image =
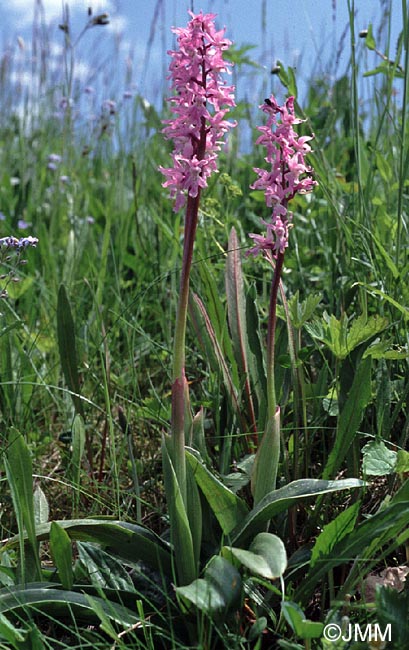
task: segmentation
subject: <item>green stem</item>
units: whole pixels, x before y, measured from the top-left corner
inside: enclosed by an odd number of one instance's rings
[[[173,456],[172,461],[184,502],[186,503],[186,480],[185,443],[185,412],[188,401],[188,391],[185,373],[185,344],[187,315],[190,279],[194,243],[197,225],[200,194],[200,190],[195,198],[188,195],[185,221],[183,259],[176,319],[173,361],[172,405],[171,426],[173,449]]]
[[[276,398],[274,374],[275,358],[275,336],[277,316],[276,312],[277,304],[277,298],[284,258],[284,253],[279,253],[276,260],[271,288],[267,340],[267,405],[266,418],[262,440],[257,451],[252,478],[252,494],[256,505],[265,495],[275,489],[280,453],[280,436],[281,432],[280,419],[280,410]]]
[[[182,269],[177,310],[175,331],[173,365],[173,381],[182,377],[185,365],[185,347],[186,327],[188,303],[189,291],[189,284],[195,236],[197,225],[200,190],[196,198],[188,196],[186,210],[184,234],[184,243]]]
[[[276,311],[277,309],[277,299],[284,258],[284,252],[277,255],[270,295],[270,301],[268,327],[267,340],[267,404],[266,425],[273,420],[277,409],[274,372],[275,364],[275,337],[277,317]]]

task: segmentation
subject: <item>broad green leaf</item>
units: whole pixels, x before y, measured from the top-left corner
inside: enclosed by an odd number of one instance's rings
[[[232,606],[239,600],[241,592],[241,578],[239,573],[235,567],[225,559],[216,555],[210,562],[204,572],[204,578],[197,579],[190,584],[185,586],[176,588],[176,593],[186,599],[193,604],[199,609],[209,615],[213,616],[227,613],[230,607]]]
[[[372,359],[377,359],[394,360],[405,359],[409,357],[409,350],[405,347],[393,348],[393,343],[390,340],[375,342],[368,347],[364,352],[362,358],[365,358],[370,355]]]
[[[71,540],[68,534],[60,525],[52,521],[50,529],[50,552],[58,571],[60,581],[64,589],[71,590],[74,581],[72,565],[72,545]]]
[[[162,447],[162,456],[165,491],[168,508],[171,527],[171,541],[173,545],[179,585],[188,584],[194,580],[198,572],[198,565],[196,564],[192,533],[190,528],[190,524],[176,474],[174,469],[168,447],[172,442],[169,436],[163,438]]]
[[[309,293],[306,299],[300,303],[299,298],[299,290],[297,290],[288,301],[288,306],[291,322],[295,329],[301,329],[306,322],[310,319],[322,298],[321,294]]]
[[[329,456],[323,472],[323,479],[327,479],[336,474],[346,456],[362,420],[364,410],[371,400],[371,359],[369,357],[361,361],[355,374],[354,379],[345,404],[340,414],[338,422],[338,426],[334,445]]]
[[[312,550],[310,562],[310,567],[313,568],[316,563],[319,562],[321,557],[329,554],[334,546],[344,537],[354,529],[360,506],[358,501],[342,512],[323,528],[316,541]]]
[[[48,583],[41,586],[36,583],[25,588],[8,588],[0,590],[0,614],[21,612],[32,607],[34,612],[49,612],[56,620],[70,617],[73,613],[76,621],[83,621],[84,623],[97,622],[98,618],[89,603],[87,595],[71,591],[48,588]],[[140,621],[131,610],[112,601],[108,602],[97,597],[97,601],[109,618],[124,627],[134,625]]]
[[[284,487],[267,494],[253,509],[239,526],[232,532],[231,539],[233,544],[242,546],[250,538],[259,532],[259,527],[281,512],[288,509],[301,500],[332,492],[361,487],[365,484],[357,479],[346,479],[335,481],[331,481],[315,479],[301,479],[290,483]]]
[[[224,533],[227,535],[239,524],[248,513],[248,509],[244,501],[222,483],[201,461],[193,450],[186,450],[186,458],[192,470],[193,475],[208,502]]]
[[[276,482],[280,451],[280,438],[281,434],[280,427],[280,408],[277,408],[275,415],[269,419],[266,425],[261,442],[257,450],[255,458],[251,480],[251,489],[255,505],[267,494],[276,488]]]
[[[314,622],[305,618],[305,614],[304,613],[297,603],[289,601],[284,601],[281,605],[281,609],[285,619],[298,638],[305,639],[313,639],[321,637],[324,628],[324,624],[319,622]]]
[[[36,537],[36,532],[34,510],[32,466],[31,456],[24,438],[20,432],[12,427],[9,432],[7,451],[4,461],[7,476],[17,520],[19,532],[20,567],[23,582],[37,580],[41,574],[38,545]],[[27,547],[24,542],[25,532],[29,543]]]
[[[268,623],[267,618],[263,616],[261,616],[252,624],[248,634],[248,640],[250,643],[256,641],[262,634],[267,627]],[[257,647],[259,646],[254,646]]]
[[[398,450],[397,455],[395,471],[398,474],[405,474],[409,473],[409,452],[405,450],[401,449],[402,450]]]
[[[0,565],[0,586],[4,586],[13,585],[17,583],[16,574],[16,570],[11,568],[10,563],[6,566]],[[3,563],[5,558],[8,562],[8,560],[8,554],[4,554],[1,559]]]
[[[306,328],[312,337],[322,341],[332,352],[337,359],[342,360],[346,358],[357,346],[367,341],[385,329],[388,324],[388,320],[380,316],[372,316],[368,318],[362,315],[352,321],[349,327],[347,317],[344,313],[339,321],[334,315],[324,315],[321,321],[316,321],[310,324],[306,324]]]
[[[350,328],[347,335],[347,342],[348,354],[357,347],[357,346],[375,336],[382,331],[388,326],[388,319],[377,315],[367,319],[364,315],[362,315],[352,321]]]
[[[58,521],[59,526],[64,529],[72,540],[86,541],[98,544],[103,548],[123,561],[128,561],[135,563],[141,560],[156,569],[170,575],[172,571],[169,545],[150,530],[139,525],[112,520],[83,519],[67,520]],[[44,541],[49,539],[51,523],[38,525],[36,530],[37,540]],[[19,537],[17,536],[10,539],[2,548],[0,552],[17,545]]]
[[[57,332],[61,367],[77,413],[84,417],[82,402],[80,396],[80,384],[78,370],[78,365],[76,348],[75,329],[70,305],[65,286],[61,284],[58,292],[57,313]]]
[[[395,472],[397,459],[397,453],[389,449],[388,448],[383,441],[373,441],[366,444],[362,449],[363,459],[363,474],[369,476],[384,476]]]
[[[223,547],[221,552],[223,557],[227,559],[232,556],[251,571],[254,574],[259,575],[267,579],[273,580],[282,576],[287,566],[287,557],[285,547],[281,539],[275,535],[267,532],[262,532],[255,537],[248,550],[227,546]]]
[[[94,545],[86,542],[78,542],[77,545],[79,557],[87,572],[93,585],[106,589],[111,589],[119,591],[134,591],[134,586],[131,578],[128,572],[122,563],[112,556]]]
[[[391,640],[393,640],[393,647],[402,649],[407,645],[407,641],[409,634],[409,592],[406,588],[403,592],[399,592],[395,588],[382,586],[376,590],[375,600],[377,616],[377,621],[382,629],[385,629],[388,624],[391,626]]]

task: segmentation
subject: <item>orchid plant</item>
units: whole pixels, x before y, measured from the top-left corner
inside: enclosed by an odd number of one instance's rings
[[[159,167],[166,179],[162,186],[170,188],[170,197],[175,199],[174,211],[185,208],[183,259],[174,341],[172,401],[172,432],[175,470],[181,487],[185,484],[184,454],[185,436],[185,419],[188,415],[188,389],[185,373],[185,340],[190,274],[201,190],[206,187],[209,176],[217,171],[217,156],[222,144],[223,135],[236,124],[225,119],[228,108],[235,105],[232,86],[227,85],[221,74],[228,71],[230,64],[223,60],[223,52],[232,44],[224,35],[225,30],[216,31],[213,14],[191,14],[191,20],[186,28],[175,28],[179,49],[168,52],[172,58],[170,69],[171,86],[175,93],[169,100],[173,117],[167,121],[163,133],[175,143],[172,155],[173,166],[169,168]]]
[[[280,450],[280,408],[277,404],[274,375],[275,357],[275,338],[277,315],[277,299],[281,275],[293,216],[287,206],[295,195],[311,192],[317,183],[313,178],[313,170],[305,161],[305,157],[311,150],[309,143],[313,136],[299,136],[292,126],[304,121],[294,115],[294,97],[289,97],[283,106],[279,106],[273,94],[260,108],[268,115],[267,125],[257,127],[261,134],[255,143],[266,146],[266,161],[271,166],[270,170],[255,168],[258,178],[251,186],[253,190],[264,190],[266,205],[273,210],[269,221],[261,221],[266,228],[266,235],[249,234],[255,245],[250,249],[249,254],[262,254],[267,258],[274,268],[271,286],[267,338],[267,410],[263,437],[257,455],[252,480],[253,495],[256,503],[271,490],[275,489]]]
[[[191,19],[186,28],[174,28],[173,32],[177,35],[178,49],[171,52],[170,77],[174,94],[169,100],[173,117],[165,121],[164,136],[174,142],[172,157],[173,165],[169,168],[159,167],[166,179],[162,186],[169,188],[171,198],[175,199],[174,211],[185,208],[183,259],[175,327],[173,363],[171,438],[164,444],[164,456],[169,455],[171,470],[175,474],[176,488],[185,507],[187,506],[185,446],[185,437],[192,423],[189,402],[188,385],[185,374],[185,343],[190,275],[201,191],[207,185],[208,177],[217,171],[217,158],[223,142],[223,136],[236,124],[225,119],[228,109],[235,105],[232,86],[226,84],[222,76],[229,68],[230,64],[223,59],[223,53],[231,43],[224,35],[225,30],[217,31],[214,24],[215,14],[191,13]],[[173,536],[177,535],[177,526],[173,520]]]

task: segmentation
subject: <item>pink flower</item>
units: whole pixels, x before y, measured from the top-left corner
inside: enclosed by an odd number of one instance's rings
[[[249,254],[257,254],[264,251],[271,251],[275,257],[279,253],[283,253],[288,245],[288,235],[291,224],[292,216],[287,207],[289,201],[298,193],[306,193],[312,191],[317,182],[312,178],[313,169],[305,163],[305,155],[312,151],[308,142],[313,138],[309,136],[300,136],[294,131],[293,125],[305,121],[295,117],[294,112],[294,97],[288,98],[284,105],[280,107],[273,95],[260,107],[268,114],[267,125],[258,127],[260,134],[255,144],[262,144],[266,147],[267,153],[265,160],[271,164],[271,170],[253,168],[259,178],[251,185],[251,189],[264,190],[265,194],[266,205],[273,208],[270,222],[261,221],[267,228],[267,236],[253,234],[249,235],[255,243],[254,247],[250,249]]]
[[[233,94],[234,87],[226,85],[220,74],[228,72],[231,64],[223,60],[223,53],[232,42],[224,38],[224,30],[216,31],[214,23],[215,14],[190,13],[191,19],[186,28],[173,28],[180,49],[168,52],[172,58],[169,78],[172,82],[171,87],[174,91],[174,96],[168,99],[171,104],[172,119],[165,120],[163,132],[166,138],[174,140],[173,166],[169,168],[159,167],[166,179],[162,186],[169,188],[171,198],[175,200],[174,210],[178,211],[186,203],[186,193],[192,197],[196,197],[201,189],[207,186],[207,180],[211,174],[217,170],[217,156],[222,144],[224,134],[236,124],[224,119],[229,107],[235,105]]]

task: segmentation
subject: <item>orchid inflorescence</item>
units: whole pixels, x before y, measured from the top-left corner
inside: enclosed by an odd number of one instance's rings
[[[298,193],[309,193],[317,183],[312,177],[313,169],[305,163],[305,155],[312,151],[308,143],[314,136],[300,136],[293,130],[293,125],[306,121],[294,116],[294,97],[289,97],[283,106],[279,106],[273,94],[261,107],[264,112],[268,114],[267,124],[257,128],[261,133],[255,144],[264,144],[268,152],[264,160],[271,164],[271,170],[253,168],[259,178],[252,184],[251,189],[264,190],[265,194],[266,206],[274,208],[269,222],[262,220],[262,224],[266,226],[267,235],[249,234],[256,245],[248,252],[255,255],[261,252],[270,251],[275,258],[278,253],[283,253],[288,245],[288,236],[293,214],[288,211],[288,202]]]
[[[190,11],[191,19],[186,28],[174,28],[173,32],[177,34],[178,50],[168,52],[172,58],[169,78],[172,82],[171,87],[175,92],[174,96],[168,99],[173,105],[170,110],[175,116],[164,122],[167,126],[162,130],[166,137],[174,140],[174,150],[172,154],[173,166],[169,168],[159,167],[165,178],[164,187],[169,187],[171,199],[175,199],[174,211],[177,211],[186,204],[186,194],[196,198],[201,188],[206,187],[209,176],[217,170],[217,153],[221,147],[223,135],[236,124],[224,119],[229,107],[235,106],[232,86],[226,85],[220,74],[228,72],[231,64],[223,60],[223,53],[232,43],[224,37],[225,30],[216,31],[214,22],[215,14],[194,14]]]

